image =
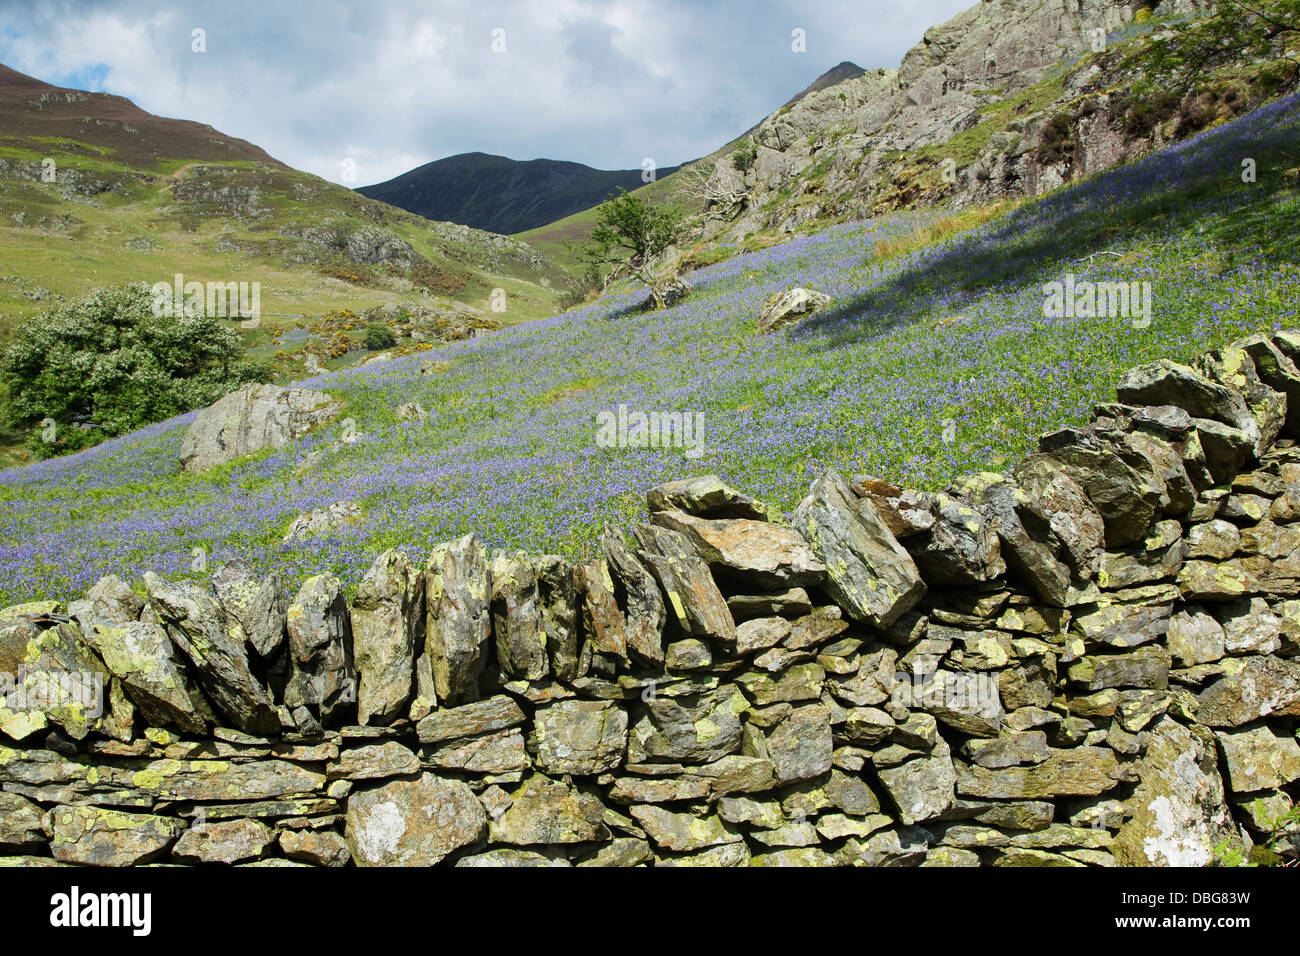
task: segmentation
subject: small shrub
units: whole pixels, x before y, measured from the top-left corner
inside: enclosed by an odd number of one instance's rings
[[[373,323],[368,325],[363,337],[363,347],[369,351],[380,351],[392,348],[397,345],[396,335],[390,327],[379,323]]]
[[[1072,161],[1077,145],[1075,129],[1075,117],[1065,113],[1055,113],[1048,120],[1042,130],[1038,151],[1043,162]]]
[[[732,155],[732,163],[734,168],[743,174],[748,172],[752,169],[756,162],[758,147],[752,140],[744,140]]]

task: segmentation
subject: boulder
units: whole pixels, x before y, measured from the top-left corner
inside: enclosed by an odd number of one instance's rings
[[[1119,401],[1131,405],[1171,405],[1185,410],[1195,418],[1211,419],[1247,432],[1252,442],[1259,438],[1258,426],[1244,397],[1238,390],[1211,379],[1195,369],[1167,360],[1159,361],[1131,369],[1122,376],[1117,386]]]
[[[354,501],[339,501],[300,515],[292,521],[282,540],[288,542],[299,540],[307,540],[318,537],[339,535],[348,527],[361,521],[363,517],[362,509]]]
[[[797,287],[789,290],[771,295],[765,302],[756,321],[756,329],[759,334],[768,334],[788,325],[795,323],[825,307],[830,301],[830,297],[823,293]]]
[[[225,397],[197,415],[183,437],[179,460],[186,471],[198,473],[225,462],[269,448],[280,448],[299,438],[313,427],[334,417],[341,408],[340,403],[324,392],[303,388],[285,388],[268,384],[249,384]]]

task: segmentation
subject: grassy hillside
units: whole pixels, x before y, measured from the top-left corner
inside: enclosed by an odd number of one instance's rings
[[[103,573],[189,575],[196,547],[212,562],[236,554],[295,582],[329,568],[355,584],[378,550],[397,545],[422,558],[432,544],[474,530],[491,546],[585,554],[606,519],[623,526],[641,513],[645,488],[662,480],[709,472],[789,509],[824,466],[887,476],[917,487],[938,488],[967,470],[1003,469],[1030,449],[1041,432],[1085,421],[1092,403],[1113,398],[1113,383],[1126,367],[1161,357],[1185,360],[1245,332],[1300,325],[1300,252],[1292,241],[1300,200],[1290,168],[1300,121],[1300,96],[1292,96],[1142,160],[1014,208],[978,227],[923,246],[912,235],[944,235],[929,216],[908,213],[836,227],[696,271],[696,294],[669,311],[648,316],[634,310],[643,294],[615,296],[574,312],[441,347],[428,354],[319,377],[313,383],[343,398],[362,438],[303,466],[308,454],[331,447],[343,425],[331,426],[291,447],[197,477],[179,475],[175,458],[189,415],[79,454],[0,473],[0,600],[13,601],[78,593]],[[1069,273],[1083,279],[1152,282],[1154,310],[1148,325],[1121,318],[1044,318],[1044,285]],[[597,416],[621,405],[638,412],[669,411],[703,415],[703,455],[689,458],[685,449],[604,448],[597,443]],[[798,283],[830,293],[833,306],[790,336],[755,337],[752,322],[767,295]],[[344,499],[360,502],[368,518],[336,536],[284,545],[279,539],[297,513]],[[425,425],[397,422],[396,406],[417,399],[432,413]],[[1257,159],[1258,183],[1241,182],[1240,157]]]
[[[127,281],[166,282],[178,271],[188,280],[260,282],[264,325],[253,347],[298,324],[295,316],[399,302],[451,308],[455,301],[486,311],[493,288],[505,289],[507,311],[494,317],[509,322],[551,313],[567,278],[564,272],[521,243],[459,226],[433,223],[279,163],[254,146],[198,124],[152,116],[119,97],[60,89],[0,66],[0,280],[0,345],[17,324],[61,301],[77,298],[95,287]],[[53,182],[42,176],[52,161]]]

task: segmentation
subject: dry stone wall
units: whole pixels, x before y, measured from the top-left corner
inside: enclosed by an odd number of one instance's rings
[[[608,530],[599,557],[573,565],[559,556],[489,555],[473,535],[439,546],[421,563],[396,550],[378,556],[351,601],[328,574],[294,587],[228,563],[207,584],[146,575],[141,589],[109,576],[71,604],[35,603],[0,611],[0,670],[9,675],[0,726],[0,853],[8,864],[497,865],[1204,865],[1260,841],[1292,804],[1300,777],[1300,370],[1300,333],[1277,332],[1205,354],[1193,367],[1162,361],[1130,371],[1088,426],[1052,433],[1010,473],[967,476],[941,494],[905,490],[877,477],[824,473],[790,517],[707,476],[651,489],[650,520],[628,536]],[[1274,848],[1294,858],[1298,841],[1285,832]]]

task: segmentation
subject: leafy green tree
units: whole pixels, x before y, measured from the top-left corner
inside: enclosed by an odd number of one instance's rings
[[[244,359],[240,335],[213,316],[155,315],[148,286],[134,284],[98,290],[79,302],[52,310],[22,326],[0,362],[0,380],[9,395],[4,416],[13,428],[31,430],[30,448],[39,457],[71,451],[214,402],[247,382],[269,380],[269,367]]]
[[[648,287],[656,308],[665,308],[665,292],[675,277],[655,269],[656,259],[679,240],[682,230],[681,214],[675,209],[655,206],[621,188],[619,195],[608,200],[597,209],[597,224],[581,253],[583,261],[598,266],[610,265],[625,270]]]
[[[1173,24],[1132,56],[1130,63],[1147,71],[1149,85],[1159,85],[1171,80],[1180,93],[1190,92],[1213,70],[1245,61],[1284,60],[1292,64],[1284,85],[1294,86],[1298,75],[1297,46],[1300,42],[1300,0],[1218,0],[1213,10],[1207,17]]]

